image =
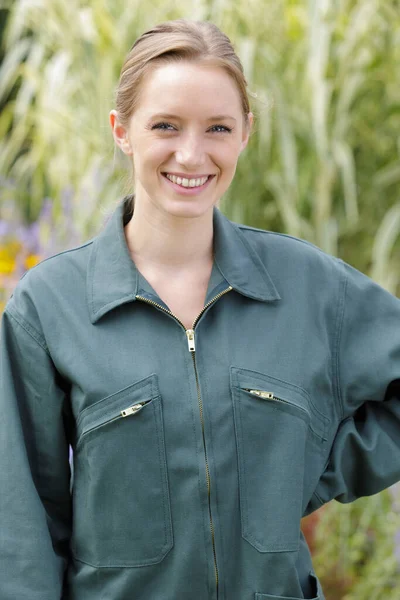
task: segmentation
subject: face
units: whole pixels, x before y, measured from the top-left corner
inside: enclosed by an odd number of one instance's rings
[[[232,181],[240,153],[247,145],[252,119],[251,112],[247,124],[244,119],[239,92],[234,81],[223,69],[182,62],[164,65],[156,68],[147,75],[142,83],[138,105],[126,130],[119,124],[116,111],[111,111],[110,120],[115,141],[125,153],[132,156],[135,175],[135,206],[177,217],[197,217],[210,213]]]

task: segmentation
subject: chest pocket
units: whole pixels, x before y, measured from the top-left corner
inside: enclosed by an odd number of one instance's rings
[[[74,520],[72,550],[76,558],[96,567],[134,567],[153,564],[161,561],[173,545],[173,540],[163,423],[162,402],[158,389],[155,374],[99,401],[83,410],[77,421],[77,440],[74,455],[74,471],[73,506]]]
[[[298,549],[300,536],[300,523],[302,515],[304,474],[305,469],[317,469],[320,461],[318,450],[325,440],[328,421],[314,408],[308,395],[303,389],[269,376],[249,370],[231,367],[231,386],[237,447],[242,537],[260,552],[273,552],[294,551]]]

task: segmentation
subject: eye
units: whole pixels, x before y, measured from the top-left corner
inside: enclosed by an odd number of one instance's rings
[[[172,131],[174,130],[174,126],[172,124],[165,122],[161,122],[156,124],[151,127],[152,130],[157,129],[161,130],[162,131]]]
[[[222,133],[226,132],[227,133],[231,133],[232,131],[232,129],[226,126],[220,125],[215,125],[210,129],[218,133]]]

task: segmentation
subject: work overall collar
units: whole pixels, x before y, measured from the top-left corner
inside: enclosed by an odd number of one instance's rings
[[[130,255],[125,236],[124,227],[129,221],[132,215],[130,204],[131,197],[127,196],[118,205],[100,233],[93,239],[87,273],[87,298],[91,322],[95,323],[104,315],[119,305],[136,301],[136,296],[143,295],[160,300],[155,292],[137,269]],[[213,208],[213,229],[214,263],[206,298],[217,293],[219,288],[229,285],[238,293],[255,300],[265,302],[271,302],[281,299],[266,268],[255,250],[250,244],[238,225],[226,218],[217,207]]]

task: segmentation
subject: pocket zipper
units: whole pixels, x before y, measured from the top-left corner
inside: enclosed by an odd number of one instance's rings
[[[308,414],[308,411],[303,407],[282,398],[278,397],[272,392],[257,389],[241,388],[245,391],[260,398],[270,400],[281,402],[288,404],[297,408]]]
[[[279,398],[275,397],[273,393],[261,390],[245,388],[242,388],[246,391],[250,393],[259,397],[264,398],[262,399],[280,400]]]
[[[140,402],[133,405],[125,409],[120,411],[120,413],[122,417],[126,417],[131,415],[136,414],[148,403],[151,401],[149,399],[148,401]]]
[[[77,443],[77,449],[80,444],[82,439],[89,433],[99,428],[109,424],[121,418],[136,414],[142,410],[146,404],[150,403],[153,400],[147,400],[145,401],[141,401],[124,409],[119,411],[115,416],[100,422],[91,427],[90,427],[82,432]]]

